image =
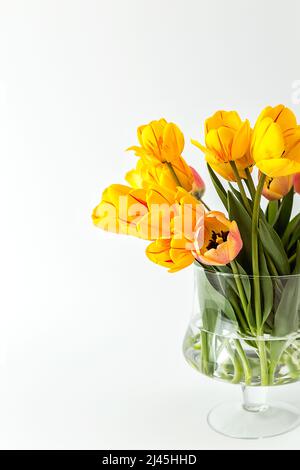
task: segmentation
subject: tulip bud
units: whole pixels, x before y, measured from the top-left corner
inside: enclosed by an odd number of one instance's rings
[[[202,197],[205,191],[205,184],[203,180],[199,174],[192,166],[189,167],[191,171],[193,176],[193,180],[191,193],[196,199],[200,200]]]

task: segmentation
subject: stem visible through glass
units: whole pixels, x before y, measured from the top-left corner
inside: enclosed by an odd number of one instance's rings
[[[259,216],[261,195],[266,177],[267,175],[261,174],[254,200],[252,223],[252,264],[254,279],[253,278],[254,290],[255,316],[256,320],[257,333],[258,337],[262,335],[261,326],[262,328],[261,307],[260,286],[259,271],[258,232]],[[257,344],[260,358],[261,376],[261,385],[264,386],[268,385],[269,380],[268,375],[268,369],[267,356],[264,341],[258,340]]]
[[[243,400],[243,408],[247,411],[254,413],[263,412],[268,409],[267,400],[267,387],[252,387],[242,386]]]

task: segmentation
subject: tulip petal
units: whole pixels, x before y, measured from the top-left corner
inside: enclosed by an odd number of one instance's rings
[[[170,257],[169,251],[170,247],[170,240],[158,240],[156,241],[151,243],[146,249],[146,254],[149,259],[153,262],[162,266],[167,267],[169,268],[172,263],[173,263]]]
[[[289,129],[291,129],[297,126],[297,121],[295,116],[293,112],[288,108],[281,104],[274,107],[269,106],[264,109],[260,115],[257,122],[261,122],[264,118],[268,117],[278,124],[283,132]]]
[[[231,153],[232,153],[232,159],[235,160],[239,159],[245,156],[249,149],[251,133],[250,124],[248,120],[246,120],[234,136]]]
[[[262,160],[280,158],[284,152],[285,146],[283,136],[281,129],[279,125],[273,122],[272,118],[264,118],[254,131],[251,148],[252,150],[252,155],[256,163]]]
[[[191,143],[197,147],[204,153],[206,153],[207,149],[205,146],[204,146],[199,142],[193,139],[191,139]]]
[[[183,134],[177,125],[173,123],[167,123],[164,129],[163,136],[163,145],[162,147],[163,157],[166,161],[171,162],[175,159],[176,160],[181,154],[184,148],[184,138]]]
[[[209,131],[206,137],[206,145],[209,150],[214,153],[217,161],[219,160],[220,162],[229,161],[230,157],[230,148],[232,141],[233,137],[233,133],[230,129],[222,128],[224,130],[218,129],[219,130],[213,129]],[[224,142],[221,140],[224,139]]]
[[[208,118],[205,122],[205,127],[206,135],[210,130],[214,129],[217,129],[222,126],[230,128],[236,130],[241,126],[241,120],[237,112],[235,111],[226,111],[220,110],[222,111],[217,111],[212,117]]]
[[[271,177],[287,176],[300,172],[300,163],[286,158],[277,158],[279,159],[274,159],[262,160],[256,163],[257,166],[261,172]]]

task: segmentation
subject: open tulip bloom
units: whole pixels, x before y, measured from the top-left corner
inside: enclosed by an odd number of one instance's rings
[[[291,332],[291,324],[298,326],[299,293],[279,276],[300,275],[300,214],[292,214],[295,194],[300,192],[300,127],[292,111],[282,105],[263,109],[252,129],[249,120],[242,120],[236,111],[218,111],[204,123],[204,139],[191,141],[199,150],[199,167],[206,162],[211,180],[224,208],[224,212],[211,209],[205,198],[205,183],[197,170],[188,165],[182,154],[184,150],[184,137],[178,126],[162,118],[139,127],[137,132],[138,144],[127,149],[134,152],[136,159],[126,177],[127,184],[113,184],[104,190],[101,201],[94,210],[92,215],[93,223],[98,227],[115,233],[131,235],[148,242],[145,255],[153,262],[174,273],[194,263],[203,269],[209,281],[211,273],[232,274],[235,284],[222,291],[222,284],[211,283],[211,288],[218,292],[218,298],[222,298],[218,314],[228,315],[223,306],[224,298],[231,304],[230,311],[235,323],[238,334],[245,337],[262,338],[266,335],[283,336]],[[261,385],[271,385],[276,365],[274,361],[267,364],[266,352],[258,345],[261,364]],[[286,302],[286,309],[279,309],[274,300],[270,284],[267,280],[278,276],[277,286]],[[241,357],[245,383],[251,384],[251,364],[246,364],[247,358]]]

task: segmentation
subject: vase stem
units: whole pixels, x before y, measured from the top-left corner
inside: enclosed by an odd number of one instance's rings
[[[243,398],[243,408],[247,411],[256,413],[265,411],[268,409],[267,400],[267,387],[257,386],[242,386]]]

